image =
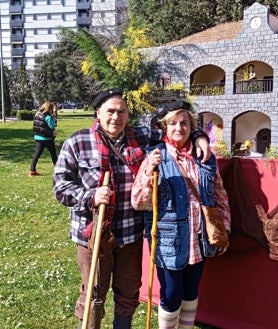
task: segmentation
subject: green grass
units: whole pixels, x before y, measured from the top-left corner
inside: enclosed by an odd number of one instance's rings
[[[53,166],[47,150],[38,162],[37,169],[44,176],[28,177],[28,173],[35,145],[32,133],[32,122],[14,122],[6,121],[6,123],[0,122],[0,258],[0,329],[65,329],[76,328],[77,320],[73,315],[75,302],[78,295],[80,279],[76,263],[76,253],[75,246],[68,237],[69,227],[69,210],[57,202],[52,193],[52,182]],[[58,125],[58,135],[56,142],[58,152],[66,137],[77,129],[90,127],[92,123],[92,113],[71,113],[65,112],[60,114]],[[133,323],[133,329],[145,328],[147,306],[142,303],[138,308]],[[110,292],[106,305],[106,315],[102,323],[102,328],[112,328],[113,302]],[[157,320],[156,308],[153,307],[152,321],[153,328],[157,328]],[[195,328],[212,328],[204,325]]]

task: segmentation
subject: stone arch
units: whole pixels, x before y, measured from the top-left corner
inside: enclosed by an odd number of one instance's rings
[[[261,113],[269,117],[269,113],[266,109],[251,107],[248,109],[244,108],[244,109],[239,108],[238,111],[234,111],[233,114],[232,120],[233,120],[242,115],[248,112],[256,112]]]
[[[247,62],[246,62],[235,68],[234,73],[234,94],[245,94],[262,93],[273,92],[273,67],[264,61],[252,60]]]
[[[206,64],[208,65],[203,65],[197,68],[191,72],[190,77],[190,90],[192,94],[197,95],[220,95],[225,93],[225,77],[226,79],[225,71],[220,67],[216,65],[210,64]]]
[[[210,146],[214,151],[216,148],[217,144],[221,142],[222,143],[224,139],[223,136],[223,127],[224,123],[223,119],[220,114],[210,111],[204,111],[206,112],[201,112],[199,113],[200,121],[200,125],[204,130],[207,134],[210,140]]]
[[[269,130],[269,137],[271,134],[271,120],[269,116],[261,111],[256,111],[253,110],[249,111],[243,111],[235,116],[233,118],[232,122],[232,126],[231,145],[238,145],[244,143],[249,140],[252,144],[251,151],[255,153],[259,153],[262,154],[261,149],[262,148],[258,149],[258,145],[256,140],[259,131],[265,130]],[[269,147],[270,141],[268,145]]]
[[[193,73],[194,72],[199,69],[208,66],[215,66],[225,71],[224,66],[225,68],[226,63],[218,60],[208,59],[206,59],[202,58],[202,59],[198,61],[196,60],[192,66],[188,67],[188,74],[190,77]]]

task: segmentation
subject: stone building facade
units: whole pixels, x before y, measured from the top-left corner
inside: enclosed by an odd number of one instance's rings
[[[270,145],[278,150],[278,18],[270,13],[270,7],[255,3],[244,11],[244,21],[226,23],[182,39],[147,51],[150,60],[156,60],[159,68],[159,74],[164,75],[171,79],[171,83],[183,83],[184,87],[192,95],[196,110],[200,115],[202,126],[211,134],[212,138],[222,138],[230,151],[235,144],[248,140],[252,140],[254,153],[263,154]]]

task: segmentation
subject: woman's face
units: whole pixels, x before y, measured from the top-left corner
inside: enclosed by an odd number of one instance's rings
[[[179,148],[180,148],[184,147],[186,143],[190,136],[191,128],[191,123],[190,118],[188,112],[180,112],[171,118],[171,119],[167,120],[166,127],[166,133],[168,138]]]

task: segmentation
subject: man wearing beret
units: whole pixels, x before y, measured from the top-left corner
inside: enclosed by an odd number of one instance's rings
[[[92,252],[88,246],[88,227],[91,227],[93,213],[97,213],[99,206],[105,203],[105,222],[109,228],[111,233],[115,240],[111,247],[101,252],[99,259],[99,284],[97,296],[102,302],[102,315],[104,315],[104,304],[111,281],[115,304],[114,311],[113,329],[130,329],[133,315],[139,303],[139,290],[141,286],[142,262],[143,228],[142,212],[133,210],[131,203],[131,189],[133,182],[144,156],[144,149],[162,137],[160,130],[151,130],[146,127],[133,127],[128,124],[129,109],[122,90],[114,87],[101,93],[95,99],[93,105],[96,111],[97,118],[91,128],[79,130],[71,135],[64,143],[54,170],[53,185],[54,194],[60,203],[70,208],[71,212],[71,225],[70,236],[77,246],[77,258],[82,280],[79,297],[76,303],[75,312],[76,317],[80,319],[78,328],[82,329],[82,322],[91,263]],[[210,156],[210,152],[206,135],[200,130],[196,130],[192,138],[196,140],[196,146],[203,145],[202,149],[205,161]],[[102,186],[105,171],[110,171],[109,186]],[[97,329],[99,325],[92,323],[89,329]]]

